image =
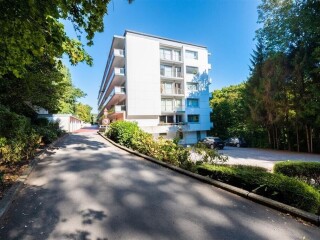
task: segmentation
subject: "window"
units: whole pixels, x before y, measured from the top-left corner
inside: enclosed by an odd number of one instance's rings
[[[176,115],[176,123],[182,123],[183,121],[183,116],[181,115]]]
[[[182,99],[176,99],[175,102],[175,110],[177,111],[181,111],[182,109]]]
[[[161,76],[170,77],[182,77],[181,71],[181,67],[173,67],[169,65],[160,65],[160,74]]]
[[[171,60],[171,50],[169,49],[161,48],[160,51],[160,55],[161,59],[166,59]]]
[[[167,135],[167,133],[159,133],[159,137],[160,136],[166,137]]]
[[[160,58],[165,60],[180,61],[181,61],[181,51],[179,50],[174,49],[160,48]]]
[[[173,111],[173,100],[171,99],[162,99],[161,102],[161,110],[164,111]]]
[[[173,92],[173,90],[172,83],[163,83],[162,86],[161,93],[170,94],[174,93]]]
[[[159,117],[160,123],[160,124],[169,123],[174,123],[173,119],[174,121],[174,119],[172,115],[164,115]]]
[[[188,98],[187,101],[187,107],[199,107],[199,99]]]
[[[186,66],[186,73],[189,74],[197,74],[198,72],[198,67],[196,67]]]
[[[198,59],[198,52],[189,50],[186,50],[185,55],[186,58],[191,59]]]
[[[181,52],[178,50],[173,50],[173,59],[171,60],[177,61],[181,61]]]
[[[199,141],[201,138],[201,132],[199,131],[195,132],[197,133],[197,140]]]
[[[187,83],[187,90],[190,91],[198,91],[198,83],[188,82]]]
[[[161,76],[165,76],[170,77],[172,76],[172,67],[167,65],[161,65],[160,68],[160,72]]]
[[[199,121],[199,115],[188,115],[188,122],[193,123],[198,123]]]

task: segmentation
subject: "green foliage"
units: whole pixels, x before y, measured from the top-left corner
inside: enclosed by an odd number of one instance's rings
[[[28,158],[32,156],[40,142],[40,137],[38,133],[32,128],[31,123],[29,119],[25,117],[11,112],[3,106],[0,106],[0,163],[9,163],[9,164],[20,161],[24,158]]]
[[[223,155],[218,153],[219,152],[215,149],[208,148],[205,144],[201,143],[198,143],[192,147],[191,150],[192,151],[197,154],[201,156],[201,162],[208,163],[213,163],[217,164],[220,163],[224,163],[228,161],[228,156]]]
[[[91,111],[92,111],[92,107],[88,105],[80,103],[77,103],[75,107],[75,115],[81,119],[83,121],[88,123],[91,122],[92,118]]]
[[[42,142],[46,144],[52,143],[54,141],[60,136],[63,134],[63,130],[60,129],[59,124],[58,122],[50,122],[48,121],[44,126],[44,121],[41,121],[39,125],[34,126],[34,127],[36,131],[41,137]]]
[[[318,162],[305,162],[289,161],[286,161],[275,164],[273,169],[275,173],[277,173],[285,175],[289,177],[293,177],[305,182],[318,188],[320,188],[320,163]]]
[[[223,139],[226,139],[230,137],[240,136],[245,138],[248,144],[253,147],[265,147],[267,144],[266,132],[260,125],[251,120],[250,115],[250,110],[248,106],[248,100],[253,98],[249,97],[245,91],[246,85],[243,83],[238,85],[226,87],[219,90],[215,90],[212,94],[212,98],[210,104],[213,110],[212,116],[212,120],[214,124],[214,127],[211,134],[214,136],[218,136]]]
[[[255,193],[292,206],[314,213],[318,213],[320,206],[320,193],[315,189],[302,181],[279,174],[273,174],[268,172],[264,169],[255,167],[247,166],[210,165],[205,164],[197,167],[198,173],[200,174],[229,184]]]
[[[136,132],[140,131],[139,127],[138,127],[137,123],[126,121],[118,121],[114,122],[108,126],[108,131],[106,132],[106,136],[112,140],[126,147],[130,148],[132,145],[133,140],[136,133]]]
[[[17,77],[20,77],[27,72],[26,68],[36,60],[43,59],[51,63],[55,62],[57,58],[61,58],[64,53],[68,55],[72,64],[84,61],[91,64],[92,60],[89,55],[85,52],[84,47],[78,40],[70,39],[65,32],[64,25],[58,21],[65,20],[70,20],[80,40],[83,29],[86,34],[87,44],[92,46],[95,33],[103,31],[103,18],[107,11],[107,6],[110,0],[98,0],[92,1],[80,0],[76,1],[70,0],[27,1],[13,0],[2,0],[0,7],[0,12],[2,13],[0,17],[1,27],[0,37],[1,41],[0,50],[0,59],[1,63],[0,70],[0,76],[10,73]]]
[[[11,112],[6,108],[0,105],[0,164],[13,164],[29,158],[33,157],[42,139],[43,143],[49,143],[55,140],[59,136],[64,132],[60,128],[58,123],[49,122],[43,119],[34,120],[33,124],[38,124],[36,125],[32,125],[30,120],[24,116]]]
[[[118,143],[125,146],[142,153],[173,165],[182,167],[186,169],[191,169],[193,165],[189,158],[189,150],[178,145],[173,141],[160,138],[157,141],[153,139],[152,135],[141,130],[136,123],[124,121],[117,121],[110,124],[106,133],[106,136]]]

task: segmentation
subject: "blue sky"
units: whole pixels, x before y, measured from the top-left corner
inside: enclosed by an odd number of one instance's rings
[[[113,35],[123,35],[125,29],[141,32],[173,39],[197,44],[207,46],[211,56],[209,60],[212,65],[212,69],[209,74],[212,79],[210,90],[219,89],[223,87],[240,83],[246,80],[249,73],[250,55],[255,47],[255,42],[254,40],[255,32],[258,28],[257,19],[257,7],[260,1],[258,0],[135,0],[132,4],[128,4],[126,0],[113,0],[108,6],[108,14],[104,19],[105,29],[103,33],[97,33],[94,39],[94,45],[86,48],[87,52],[94,58],[94,65],[90,67],[84,64],[79,64],[76,66],[71,66],[67,63],[71,73],[74,85],[80,88],[87,93],[86,97],[79,100],[81,102],[89,105],[93,108],[93,112],[97,113],[97,96]],[[66,31],[71,36],[75,36],[74,31],[70,24],[66,24]]]

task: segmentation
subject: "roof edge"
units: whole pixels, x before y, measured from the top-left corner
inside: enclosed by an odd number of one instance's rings
[[[205,46],[195,44],[181,41],[168,38],[158,36],[144,33],[131,30],[126,29],[124,33],[124,35],[125,37],[127,33],[131,33],[139,35],[144,36],[160,39],[164,40],[171,41],[179,43],[188,45],[193,46],[194,46],[207,49],[207,47]]]

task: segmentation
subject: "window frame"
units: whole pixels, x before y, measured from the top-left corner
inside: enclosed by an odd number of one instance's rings
[[[190,66],[186,66],[186,74],[190,74],[195,75],[199,73],[199,68],[198,67]],[[188,72],[188,68],[189,70],[192,69],[193,69],[192,72]]]
[[[188,123],[200,123],[200,115],[198,114],[188,114],[187,117]],[[197,119],[197,121],[192,121],[194,120],[190,121],[190,117],[196,117]]]
[[[197,98],[188,98],[186,99],[187,101],[187,107],[192,108],[199,108],[199,99]],[[191,102],[194,101],[198,104],[195,105],[193,104],[189,104],[190,100]]]
[[[185,56],[187,59],[191,59],[198,60],[198,53],[197,51],[189,50],[185,50]]]

